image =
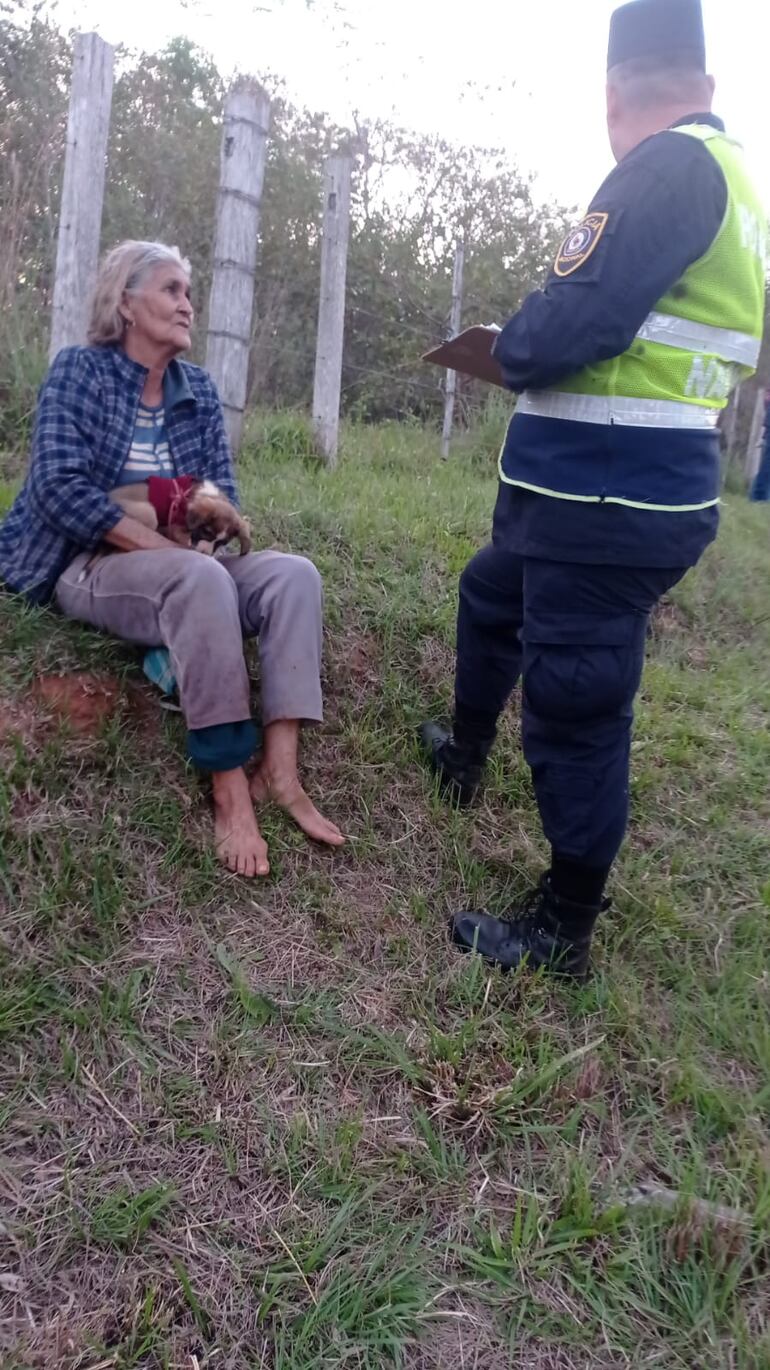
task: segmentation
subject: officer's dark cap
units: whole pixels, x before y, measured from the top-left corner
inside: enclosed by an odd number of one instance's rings
[[[612,13],[608,57],[608,69],[635,59],[661,59],[661,66],[678,53],[687,53],[689,61],[705,72],[706,68],[705,39],[701,0],[631,0]]]

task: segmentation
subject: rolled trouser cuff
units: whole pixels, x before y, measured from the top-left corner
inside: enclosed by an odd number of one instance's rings
[[[237,722],[217,724],[187,731],[187,754],[193,764],[200,769],[211,772],[234,770],[245,765],[256,752],[258,744],[258,732],[251,718]]]

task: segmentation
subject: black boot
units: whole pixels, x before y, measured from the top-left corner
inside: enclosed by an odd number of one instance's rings
[[[475,950],[489,961],[511,970],[525,962],[533,970],[543,966],[549,973],[585,980],[589,970],[589,955],[593,928],[598,915],[609,907],[609,899],[595,906],[577,904],[557,896],[552,889],[548,875],[544,876],[520,908],[512,910],[507,920],[498,919],[481,912],[463,912],[456,914],[451,923],[452,940],[464,951]]]
[[[484,764],[489,747],[482,744],[458,742],[450,730],[433,721],[427,721],[420,726],[419,736],[423,751],[434,773],[438,777],[442,794],[462,807],[468,806],[475,796],[480,784]]]

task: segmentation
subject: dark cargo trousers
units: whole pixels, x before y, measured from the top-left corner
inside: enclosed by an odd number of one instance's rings
[[[634,700],[642,675],[648,617],[657,602],[684,574],[686,568],[652,568],[551,562],[517,555],[500,545],[490,544],[473,557],[461,575],[457,635],[456,720],[488,740],[494,735],[497,720],[517,682],[521,681],[523,752],[531,771],[544,834],[558,855],[592,867],[609,867],[621,846],[628,821],[630,747]]]

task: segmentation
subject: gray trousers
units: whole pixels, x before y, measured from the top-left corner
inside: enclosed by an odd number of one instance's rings
[[[214,559],[187,549],[114,553],[97,559],[89,569],[90,553],[79,554],[58,579],[55,600],[66,617],[78,620],[126,641],[150,647],[166,646],[169,650],[185,719],[190,730],[243,721],[250,717],[250,689],[243,649],[243,636],[259,636],[262,718],[265,725],[279,719],[322,720],[320,673],[322,636],[322,594],[320,576],[313,563],[302,557],[271,551]]]

